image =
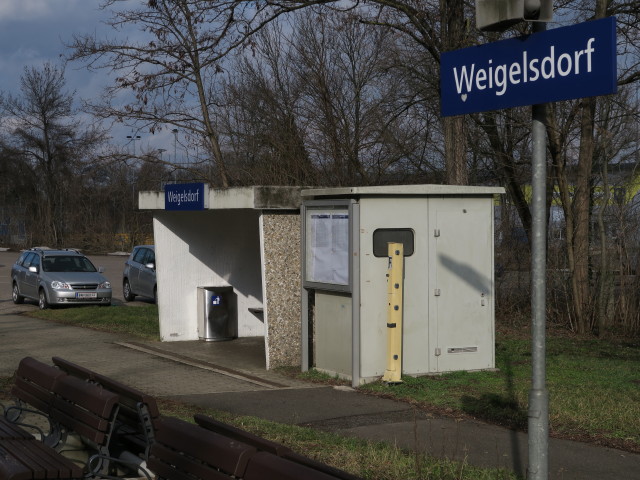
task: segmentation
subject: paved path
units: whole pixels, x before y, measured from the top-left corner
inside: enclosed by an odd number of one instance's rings
[[[2,312],[7,302],[0,301],[0,376],[10,376],[22,357],[29,355],[46,362],[56,355],[81,364],[159,397],[164,397],[231,412],[256,416],[279,422],[304,425],[373,440],[389,442],[402,448],[413,449],[436,456],[462,460],[474,465],[504,467],[523,474],[527,464],[527,439],[524,434],[474,421],[439,418],[413,409],[407,404],[360,394],[349,388],[321,387],[290,379],[264,369],[263,338],[253,338],[211,343],[199,342],[136,342],[121,336],[57,324],[7,312],[11,307]],[[640,455],[568,441],[550,439],[550,470],[552,479],[586,479],[615,480],[640,478]]]

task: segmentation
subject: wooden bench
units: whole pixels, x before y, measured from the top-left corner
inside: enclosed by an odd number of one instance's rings
[[[79,479],[107,472],[111,461],[109,447],[118,408],[118,395],[96,385],[92,385],[32,358],[28,357],[21,361],[16,374],[16,381],[11,393],[20,401],[16,407],[9,407],[9,411],[15,408],[19,415],[9,415],[19,420],[28,404],[47,417],[52,428],[44,437],[48,444],[37,441],[34,436],[21,435],[19,425],[4,418],[0,432],[0,480],[23,480],[40,478]],[[89,458],[85,465],[76,464],[58,451],[64,448],[67,437],[72,433],[78,435],[84,444],[89,445]]]
[[[127,385],[74,363],[59,357],[53,357],[52,361],[56,367],[69,374],[98,385],[118,395],[119,410],[117,415],[112,444],[112,452],[117,455],[125,451],[130,452],[146,461],[152,444],[155,438],[155,433],[160,414],[155,398]]]
[[[45,443],[52,445],[59,443],[59,432],[53,431],[53,427],[48,419],[54,395],[53,387],[57,379],[65,374],[57,369],[29,357],[25,357],[20,363],[16,373],[15,381],[10,394],[16,399],[16,405],[7,407],[4,414],[5,418],[16,424],[38,431]],[[42,416],[48,423],[48,431],[46,432],[36,425],[27,425],[22,422],[26,413],[31,413]]]
[[[237,478],[243,478],[250,458],[257,452],[254,447],[175,418],[166,417],[160,420],[155,442],[152,446],[147,467],[160,479],[173,480],[199,479],[210,480]]]
[[[331,466],[297,453],[282,444],[265,439],[259,436],[201,414],[196,414],[194,418],[197,424],[204,428],[253,446],[259,451],[284,459],[285,463],[262,454],[259,462],[269,464],[268,470],[276,471],[282,468],[293,472],[297,470],[287,462],[291,462],[326,475],[317,478],[328,478],[346,480],[361,480],[360,478]],[[297,478],[284,476],[278,477],[277,475],[272,477],[265,476],[264,478]]]
[[[119,455],[121,451],[134,452],[147,461],[147,467],[161,479],[181,480],[192,479],[212,480],[232,478],[250,480],[361,480],[355,476],[294,452],[288,447],[203,415],[195,415],[197,426],[174,418],[162,418],[153,397],[84,367],[58,357],[53,357],[54,367],[28,357],[20,362],[12,394],[21,402],[10,416],[19,420],[29,404],[51,421],[51,432],[42,435],[52,446],[37,442],[33,435],[6,419],[0,420],[0,480],[25,480],[38,478],[77,479],[113,473],[114,454]],[[50,447],[63,444],[68,432],[74,432],[82,437],[83,442],[92,446],[92,453],[86,465],[75,464]],[[135,471],[141,464],[135,463],[127,465]],[[144,475],[150,478],[150,474],[144,470]]]
[[[148,466],[158,480],[221,480],[233,478],[247,480],[335,480],[339,478],[328,473],[277,455],[264,451],[260,452],[253,446],[207,429],[173,418],[163,418],[158,429],[156,442],[152,445]]]

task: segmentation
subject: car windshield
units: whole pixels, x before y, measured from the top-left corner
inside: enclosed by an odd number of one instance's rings
[[[78,256],[52,256],[43,258],[42,265],[43,271],[48,272],[96,272],[96,268],[94,266],[86,257]]]

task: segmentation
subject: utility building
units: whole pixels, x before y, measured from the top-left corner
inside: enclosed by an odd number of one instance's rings
[[[387,288],[388,242],[404,244],[404,294],[402,332],[402,374],[421,375],[460,370],[490,369],[495,367],[494,342],[494,196],[505,192],[502,188],[431,185],[409,185],[405,186],[336,188],[303,191],[303,285],[302,328],[303,368],[311,367],[352,380],[354,386],[378,379],[385,373],[387,342]]]

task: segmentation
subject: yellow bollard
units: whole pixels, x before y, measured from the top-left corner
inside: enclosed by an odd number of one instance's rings
[[[387,367],[382,379],[385,383],[401,383],[402,365],[402,331],[403,309],[403,269],[404,265],[403,244],[399,243],[388,243],[388,253],[389,261],[387,273],[387,294],[388,302],[387,325]]]

